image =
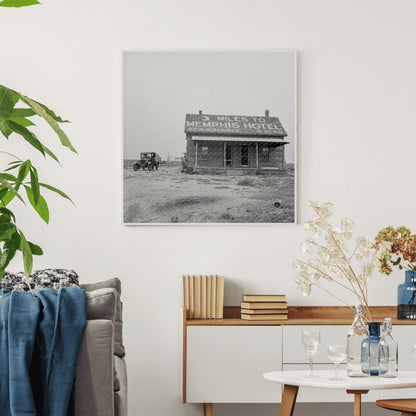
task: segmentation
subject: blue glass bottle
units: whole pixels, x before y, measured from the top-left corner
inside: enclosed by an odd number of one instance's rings
[[[416,272],[407,270],[405,273],[405,283],[398,285],[398,302],[397,315],[398,319],[416,320]]]
[[[369,338],[362,341],[362,351],[361,355],[362,357],[362,371],[366,374],[373,376],[379,376],[380,353],[379,349],[380,333],[380,322],[368,322],[369,332]]]

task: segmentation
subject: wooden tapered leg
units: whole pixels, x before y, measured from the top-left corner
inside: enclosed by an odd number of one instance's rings
[[[361,416],[361,395],[364,394],[368,393],[368,390],[347,390],[347,393],[350,394],[354,394],[354,416]]]
[[[213,404],[211,403],[204,403],[204,416],[213,416]]]
[[[298,386],[286,385],[284,385],[283,393],[281,403],[279,416],[292,416],[293,414],[294,409],[299,388]]]

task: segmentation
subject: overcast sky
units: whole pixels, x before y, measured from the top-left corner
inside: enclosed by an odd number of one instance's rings
[[[288,134],[287,140],[292,143],[286,146],[286,162],[293,162],[295,145],[295,57],[293,52],[124,52],[124,159],[138,159],[140,152],[154,151],[160,154],[163,160],[167,158],[168,152],[171,158],[181,156],[185,151],[185,138],[184,129],[186,113],[196,113],[200,110],[207,114],[241,115],[246,116],[263,116],[266,109],[270,109],[270,116],[277,116]]]

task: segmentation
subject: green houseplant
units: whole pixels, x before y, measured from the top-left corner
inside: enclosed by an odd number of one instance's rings
[[[0,149],[0,153],[7,155],[11,160],[6,167],[0,170],[0,281],[3,276],[6,268],[18,252],[22,252],[25,275],[28,279],[33,267],[33,255],[42,255],[43,251],[39,246],[27,240],[21,228],[19,228],[16,216],[10,204],[14,201],[19,200],[24,204],[26,199],[46,224],[49,222],[49,211],[47,203],[40,191],[44,189],[54,192],[64,198],[71,200],[64,192],[52,186],[40,181],[36,167],[30,159],[23,160],[19,157],[4,150],[6,142],[3,141],[3,149]],[[11,136],[19,136],[29,145],[46,157],[50,157],[59,163],[58,157],[36,135],[30,128],[35,125],[34,118],[40,117],[49,125],[59,138],[61,145],[76,153],[76,152],[65,132],[61,129],[60,124],[67,122],[57,115],[45,105],[14,90],[0,84],[0,136],[7,140]],[[39,4],[38,0],[4,0],[0,2],[0,7],[21,7]]]

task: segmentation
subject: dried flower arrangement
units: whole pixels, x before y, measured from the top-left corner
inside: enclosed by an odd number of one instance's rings
[[[416,235],[412,235],[410,229],[402,226],[396,228],[389,226],[380,230],[375,238],[375,244],[374,246],[377,252],[377,261],[380,273],[387,275],[391,274],[395,265],[401,270],[416,271]]]
[[[300,245],[301,251],[310,257],[306,260],[298,258],[294,260],[293,266],[297,273],[294,279],[300,289],[306,297],[311,293],[312,286],[319,288],[334,297],[347,306],[351,306],[330,291],[326,286],[330,283],[341,287],[355,296],[358,302],[362,304],[367,319],[372,320],[368,302],[368,294],[367,285],[375,269],[375,262],[376,252],[373,241],[369,238],[364,236],[358,236],[353,243],[353,231],[355,224],[351,219],[347,218],[342,219],[340,226],[334,226],[328,221],[333,214],[333,204],[328,202],[320,205],[316,202],[310,201],[310,205],[314,212],[314,216],[312,220],[305,223],[304,228],[314,235]]]

